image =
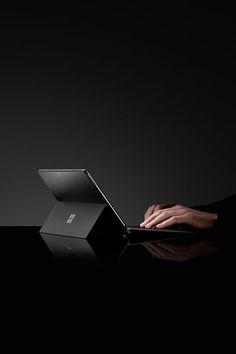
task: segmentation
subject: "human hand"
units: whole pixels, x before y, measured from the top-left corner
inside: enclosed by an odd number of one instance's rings
[[[197,229],[206,230],[211,229],[214,225],[217,219],[218,215],[214,213],[210,213],[197,210],[181,205],[175,204],[168,203],[155,205],[150,206],[145,213],[144,217],[144,221],[140,225],[140,227],[149,228],[167,228],[176,224],[187,224]]]

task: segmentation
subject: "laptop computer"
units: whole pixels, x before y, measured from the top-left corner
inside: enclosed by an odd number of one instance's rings
[[[196,234],[192,228],[175,225],[174,227],[162,229],[147,229],[137,226],[127,226],[117,211],[93,178],[87,169],[40,169],[37,171],[51,192],[57,200],[56,204],[44,224],[40,230],[41,233],[53,234],[60,235],[83,238],[89,237],[90,232],[100,233],[109,232],[122,234],[131,244],[140,243],[153,240],[164,240],[188,237]]]

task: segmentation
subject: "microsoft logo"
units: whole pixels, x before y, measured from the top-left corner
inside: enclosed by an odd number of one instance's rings
[[[71,214],[67,220],[66,223],[71,223],[75,217],[77,215],[75,214]]]

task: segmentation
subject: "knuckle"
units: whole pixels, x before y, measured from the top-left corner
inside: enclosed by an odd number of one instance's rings
[[[184,207],[180,204],[176,204],[175,207],[180,208]]]
[[[171,216],[171,215],[173,212],[174,211],[166,210],[162,212],[163,217],[167,217]]]

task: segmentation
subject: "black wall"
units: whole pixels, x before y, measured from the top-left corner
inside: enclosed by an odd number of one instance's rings
[[[7,9],[0,13],[0,37],[1,41],[0,70],[0,114],[1,122],[0,137],[1,177],[0,188],[0,225],[40,225],[48,214],[55,201],[37,174],[37,168],[87,168],[127,223],[132,224],[140,223],[147,205],[164,201],[176,201],[189,205],[210,202],[227,196],[236,192],[235,144],[235,25],[232,11],[219,8],[166,9],[155,7],[139,7],[128,3],[125,7],[80,6],[76,9]]]

